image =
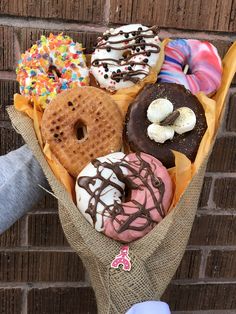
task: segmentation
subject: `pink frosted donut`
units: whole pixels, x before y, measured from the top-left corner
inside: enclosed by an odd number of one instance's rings
[[[109,237],[122,242],[130,242],[139,238],[146,234],[159,222],[164,218],[170,205],[172,198],[172,184],[171,179],[166,169],[161,162],[149,155],[144,153],[133,153],[125,156],[122,152],[116,152],[96,159],[84,168],[77,178],[76,189],[77,206],[88,221],[94,226],[96,230],[102,232]]]
[[[176,83],[183,85],[194,94],[198,93],[200,91],[208,95],[215,93],[221,84],[222,68],[222,64],[216,48],[210,42],[190,39],[189,40],[183,39],[177,39],[168,43],[165,48],[165,59],[158,77],[158,82]],[[190,66],[186,74],[183,72],[186,65]]]

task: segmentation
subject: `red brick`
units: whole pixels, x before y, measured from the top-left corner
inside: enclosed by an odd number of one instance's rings
[[[226,128],[229,132],[230,131],[236,132],[236,94],[232,94],[234,95],[231,95],[229,105],[229,109],[226,122]]]
[[[199,274],[199,269],[201,261],[201,251],[199,250],[186,250],[180,265],[178,268],[174,277],[174,279],[193,279],[198,278]]]
[[[82,43],[82,44],[85,49],[85,53],[91,53],[92,49],[96,44],[96,40],[99,35],[99,33],[89,32],[78,32],[59,30],[38,29],[30,28],[26,28],[18,29],[20,28],[16,29],[15,29],[20,46],[21,52],[25,52],[25,50],[29,49],[36,41],[40,39],[41,35],[49,36],[50,33],[57,34],[62,33],[71,37],[74,41]]]
[[[231,251],[223,250],[214,250],[209,253],[207,261],[206,272],[206,277],[219,278],[227,278],[231,279],[236,278],[236,251],[230,250]]]
[[[209,35],[209,41],[216,47],[221,58],[223,59],[223,58],[232,44],[233,44],[233,40],[228,40],[230,41],[224,40],[218,40],[220,39],[215,40],[211,40],[211,38]],[[201,37],[200,39],[202,39]]]
[[[207,206],[208,202],[209,194],[211,189],[212,179],[211,177],[205,177],[204,180],[202,189],[198,205],[199,207],[203,207]]]
[[[13,70],[15,61],[14,58],[14,45],[13,28],[11,27],[0,26],[0,70]]]
[[[58,214],[51,213],[53,214],[30,214],[28,220],[28,244],[31,246],[68,246],[68,244],[63,233],[62,227],[61,227],[59,219]]]
[[[110,22],[114,23],[123,24],[127,24],[131,22],[132,14],[132,6],[133,0],[125,0],[127,1],[119,0],[111,0],[110,3],[111,7],[110,12]]]
[[[14,81],[4,80],[0,80],[0,120],[8,120],[9,122],[9,118],[8,115],[6,111],[6,106],[12,105],[13,103],[13,99],[14,93],[20,92],[19,91],[18,83]],[[1,77],[1,73],[0,75]]]
[[[33,289],[29,291],[28,296],[28,314],[53,314],[51,313],[60,314],[83,314],[87,313],[92,314],[97,314],[96,303],[95,299],[94,294],[91,288],[71,288],[67,288],[59,288],[37,289]]]
[[[170,306],[171,310],[187,311],[200,310],[219,310],[228,309],[228,310],[236,308],[236,283],[229,284],[217,283],[215,284],[201,284],[187,285],[170,284],[163,297],[162,300],[166,301]]]
[[[81,261],[76,253],[72,252],[63,252],[23,251],[0,251],[0,262],[1,268],[0,277],[0,281],[5,282],[40,282],[44,281],[49,282],[57,282],[64,281],[62,282],[84,281],[84,277],[85,271]]]
[[[18,148],[24,144],[22,143],[24,143],[22,138],[21,135],[17,134],[13,128],[9,125],[5,125],[7,126],[1,126],[0,129],[0,155],[3,155],[13,150]]]
[[[169,0],[163,1],[143,0],[137,0],[129,1],[125,6],[124,1],[118,0],[113,0],[111,3],[111,7],[110,22],[119,23],[141,23],[151,25],[156,24],[161,27],[168,28],[189,29],[202,30],[227,31],[232,28],[231,21],[231,10],[232,0],[211,0],[207,1],[195,0],[175,1]]]
[[[94,23],[103,21],[103,11],[105,0],[71,0],[66,2],[60,1],[49,0],[45,2],[44,0],[35,1],[29,0],[13,0],[10,2],[6,0],[0,1],[0,14],[5,14],[10,15],[30,17],[37,17],[51,19],[55,19],[74,20],[77,22],[92,22]]]
[[[217,139],[215,144],[207,166],[207,171],[212,172],[236,172],[236,160],[235,156],[236,148],[236,136],[232,136],[228,137],[222,137]]]
[[[229,31],[235,32],[236,26],[236,3],[234,0],[232,3],[230,18],[229,23]]]
[[[21,222],[19,219],[15,224],[2,234],[0,236],[0,247],[11,247],[20,246],[21,238]]]
[[[221,178],[216,180],[215,182],[213,199],[215,203],[218,208],[229,209],[236,209],[236,187],[236,177],[234,178]]]
[[[56,198],[51,195],[52,194],[47,193],[45,196],[39,203],[35,205],[34,210],[34,211],[49,210],[49,209],[52,210],[52,209],[56,211],[58,208],[58,203]]]
[[[8,289],[0,289],[0,314],[21,314],[21,310],[22,294],[22,290],[20,289],[12,289],[6,288]]]
[[[190,237],[189,244],[192,245],[236,245],[236,215],[202,215],[196,216]]]

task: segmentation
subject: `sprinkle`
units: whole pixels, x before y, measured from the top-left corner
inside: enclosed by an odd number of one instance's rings
[[[68,36],[50,34],[48,38],[43,35],[37,42],[21,56],[16,71],[18,80],[20,84],[20,93],[32,100],[32,97],[38,96],[38,99],[43,108],[59,93],[64,90],[77,86],[83,86],[88,84],[88,70],[86,67],[86,59],[83,53],[83,48],[81,44],[73,42],[73,40]],[[81,77],[80,71],[81,71],[80,67],[83,68],[85,76]],[[71,47],[77,47],[72,49],[73,52],[69,52]],[[51,66],[53,71],[47,71]],[[35,81],[31,81],[32,76]]]

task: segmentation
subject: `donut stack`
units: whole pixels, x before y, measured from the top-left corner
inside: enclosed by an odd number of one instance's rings
[[[164,47],[158,36],[158,28],[154,26],[149,28],[140,24],[132,24],[114,29],[110,29],[98,38],[89,70],[81,43],[76,43],[68,36],[58,35],[42,36],[39,41],[23,54],[17,69],[17,78],[20,84],[20,92],[33,105],[36,99],[43,113],[41,128],[44,145],[48,145],[53,155],[76,181],[75,188],[77,205],[82,214],[95,229],[109,237],[124,243],[139,239],[152,230],[167,214],[172,201],[174,187],[167,169],[175,166],[174,150],[183,154],[193,163],[207,127],[204,109],[195,94],[201,92],[209,96],[215,93],[221,84],[222,66],[216,49],[211,43],[194,40],[181,39],[170,41]],[[111,96],[118,92],[121,96],[129,93],[134,94],[134,88],[148,78],[151,73],[156,73],[157,81],[144,87],[129,106],[125,121],[117,104]],[[89,75],[95,79],[97,87],[89,86]]]

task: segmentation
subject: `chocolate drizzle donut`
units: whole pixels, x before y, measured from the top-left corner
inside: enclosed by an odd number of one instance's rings
[[[91,60],[91,71],[94,76],[101,86],[111,91],[132,86],[149,74],[152,67],[156,67],[159,61],[162,61],[160,57],[161,48],[161,44],[157,35],[159,31],[158,27],[154,26],[150,28],[145,27],[140,24],[132,24],[115,29],[111,29],[98,38],[98,43]]]
[[[172,192],[171,183],[169,176],[166,170],[159,161],[146,154],[141,153],[133,154],[126,156],[122,153],[115,153],[94,160],[78,176],[76,188],[78,207],[88,220],[98,231],[102,231],[107,235],[115,239],[128,242],[140,237],[145,234],[153,228],[157,222],[163,219],[170,204]]]

